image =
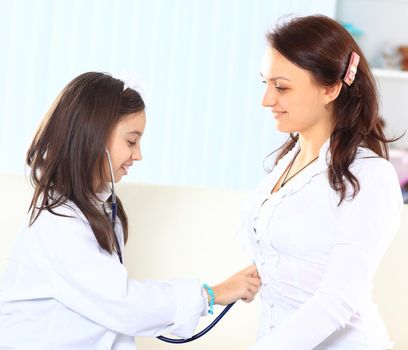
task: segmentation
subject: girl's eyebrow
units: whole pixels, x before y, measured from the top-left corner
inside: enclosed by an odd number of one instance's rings
[[[140,136],[142,136],[142,133],[140,131],[134,130],[133,131],[129,131],[128,134],[132,134]]]

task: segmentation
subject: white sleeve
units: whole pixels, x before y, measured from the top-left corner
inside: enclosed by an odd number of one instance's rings
[[[370,167],[359,167],[352,172],[359,179],[361,190],[353,200],[343,202],[338,209],[338,229],[326,271],[315,295],[295,312],[269,335],[260,339],[251,349],[255,350],[266,349],[287,350],[310,349],[314,348],[334,332],[347,325],[353,314],[359,311],[363,301],[370,297],[373,277],[380,262],[399,225],[402,205],[402,199],[395,171],[389,163],[382,159],[371,160]]]
[[[48,235],[48,244],[47,254],[50,260],[47,265],[52,278],[52,291],[53,297],[69,308],[98,324],[117,332],[133,336],[155,336],[168,332],[183,338],[187,338],[191,336],[201,316],[206,315],[207,305],[207,298],[198,279],[176,279],[165,282],[161,282],[148,280],[140,281],[129,279],[126,268],[120,263],[116,256],[112,256],[100,248],[88,224],[74,218],[59,218],[53,221],[58,223],[53,232]]]

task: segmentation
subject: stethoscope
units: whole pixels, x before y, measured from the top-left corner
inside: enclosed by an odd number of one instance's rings
[[[116,246],[116,250],[121,264],[123,264],[123,260],[121,250],[116,233],[115,227],[116,223],[117,211],[117,204],[115,191],[114,187],[114,183],[113,168],[111,159],[110,154],[110,153],[106,148],[106,152],[109,165],[109,168],[111,179],[111,224],[114,235]]]
[[[106,148],[107,159],[108,159],[110,175],[111,179],[111,208],[110,212],[104,207],[106,214],[110,214],[111,218],[111,223],[115,239],[116,246],[116,250],[121,264],[123,264],[123,260],[121,250],[116,233],[115,227],[116,223],[117,209],[117,204],[114,186],[114,181],[113,168],[110,153]],[[159,336],[156,338],[164,342],[175,344],[181,344],[190,342],[198,339],[209,332],[224,316],[231,308],[235,303],[235,302],[226,306],[222,312],[204,329],[200,332],[187,339],[178,339],[170,338],[162,336]]]

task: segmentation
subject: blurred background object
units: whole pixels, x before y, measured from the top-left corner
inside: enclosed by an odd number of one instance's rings
[[[390,151],[390,161],[394,166],[397,172],[402,191],[403,191],[404,201],[406,203],[408,203],[408,150],[401,150],[393,148]]]
[[[397,46],[393,46],[388,42],[386,42],[381,49],[377,54],[371,61],[372,66],[376,68],[396,70],[401,70],[401,55],[399,51]]]
[[[341,22],[341,23],[346,30],[351,34],[356,42],[360,45],[360,39],[364,33],[361,29],[357,28],[353,23],[347,22]]]
[[[398,50],[401,56],[400,65],[401,63],[401,69],[404,70],[408,70],[408,45],[402,45],[398,47]]]

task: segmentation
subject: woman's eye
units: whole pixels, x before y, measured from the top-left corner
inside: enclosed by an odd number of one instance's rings
[[[129,140],[127,141],[130,146],[132,146],[136,144],[136,142],[130,141]]]
[[[276,85],[276,87],[275,85],[276,90],[281,91],[281,92],[286,90],[287,88]]]

